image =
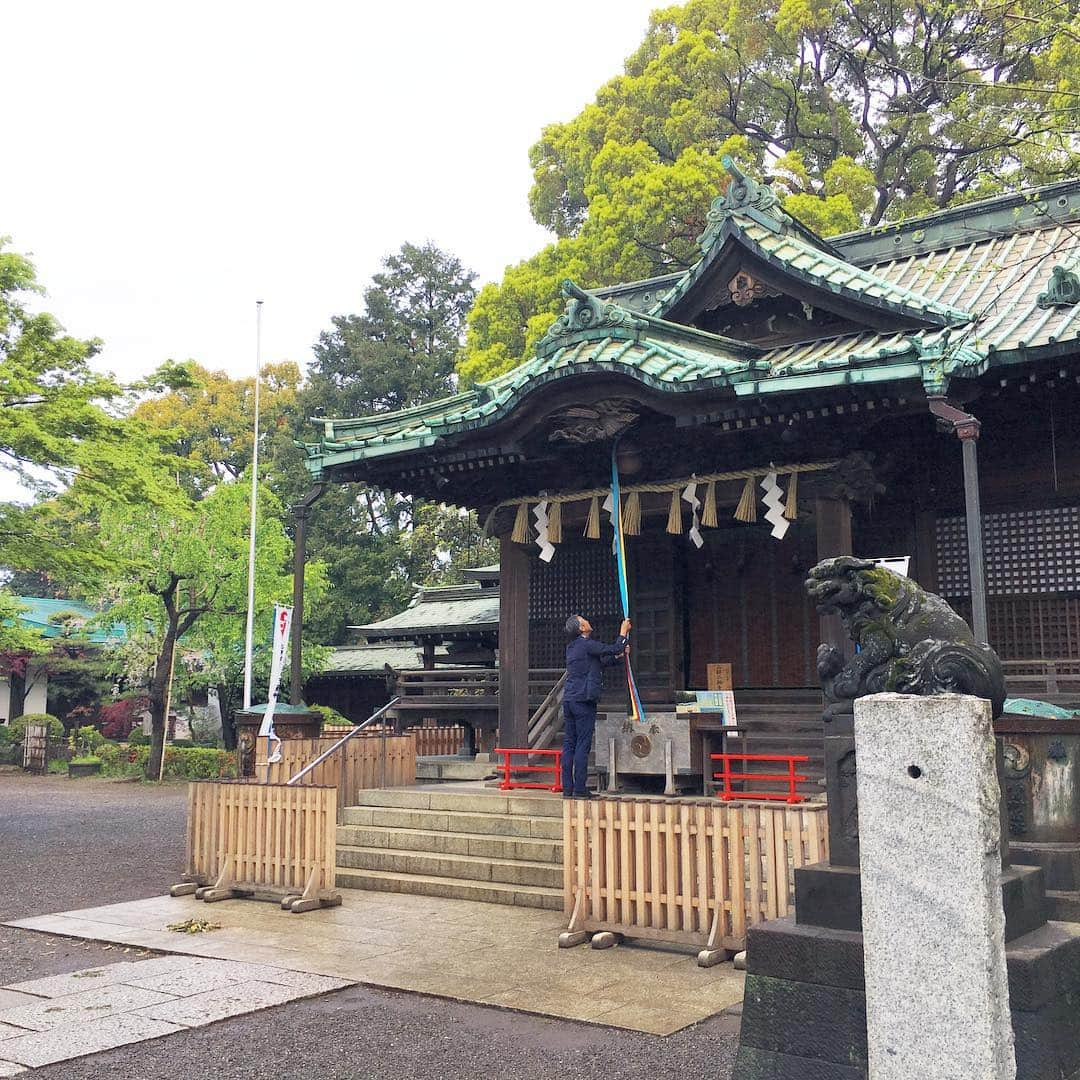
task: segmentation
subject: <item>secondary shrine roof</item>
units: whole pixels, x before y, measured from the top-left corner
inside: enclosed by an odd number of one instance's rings
[[[422,588],[407,609],[386,619],[365,626],[349,627],[365,635],[369,642],[388,640],[411,640],[427,636],[457,638],[496,633],[499,625],[499,592],[497,588],[481,586],[480,582],[471,582],[464,585]]]
[[[742,398],[871,382],[919,382],[930,392],[943,393],[952,379],[977,377],[996,367],[1053,359],[1080,351],[1080,241],[1080,179],[822,241],[785,213],[769,190],[733,169],[732,184],[710,209],[708,226],[701,238],[702,258],[686,272],[590,292],[566,282],[567,308],[528,357],[515,369],[453,396],[415,408],[361,418],[321,420],[323,439],[308,448],[308,469],[316,476],[333,474],[335,467],[432,448],[440,439],[491,426],[510,414],[528,395],[559,380],[590,374],[620,375],[665,395],[717,390]],[[686,325],[705,311],[720,325],[728,315],[784,296],[807,312],[805,339],[773,345]],[[813,326],[814,311],[827,312],[845,332],[824,333]]]

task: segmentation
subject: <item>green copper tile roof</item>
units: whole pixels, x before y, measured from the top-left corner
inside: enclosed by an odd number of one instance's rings
[[[733,178],[726,192],[714,200],[707,217],[709,224],[699,239],[703,257],[661,296],[649,313],[660,316],[670,313],[709,273],[711,267],[729,242],[737,243],[785,276],[793,276],[821,290],[852,301],[872,304],[925,325],[957,325],[971,320],[968,311],[936,299],[919,290],[848,262],[830,244],[813,234],[784,211],[771,189],[744,176],[726,156],[723,161]]]
[[[423,664],[421,649],[415,644],[384,641],[356,645],[335,647],[327,659],[320,674],[329,677],[367,676],[383,677],[386,664],[396,671],[420,668]],[[435,649],[435,661],[445,663],[448,658],[447,649],[438,645]]]
[[[1037,302],[1049,282],[1054,266],[1075,269],[1080,262],[1080,236],[1073,226],[1059,224],[952,246],[944,250],[892,260],[874,266],[875,273],[896,283],[899,287],[917,290],[950,304],[971,310],[977,318],[968,337],[973,345],[990,353],[1047,346],[1078,335],[1077,307],[1041,308]]]
[[[634,306],[666,286],[671,297],[690,277],[654,279],[603,292],[616,303],[567,284],[568,307],[526,362],[502,376],[444,400],[400,412],[364,418],[323,421],[323,441],[307,447],[309,471],[316,475],[350,463],[429,448],[440,438],[488,426],[509,413],[528,394],[557,379],[595,373],[622,374],[656,390],[679,393],[724,387],[739,398],[864,382],[920,380],[929,391],[944,392],[951,377],[973,378],[995,368],[1080,352],[1080,305],[1068,290],[1051,291],[1051,274],[1058,268],[1058,283],[1080,290],[1080,228],[1059,217],[1080,212],[1080,181],[1052,188],[1061,214],[1038,211],[1048,200],[1012,196],[965,208],[973,224],[966,240],[959,209],[944,212],[911,234],[888,226],[884,235],[902,237],[905,254],[861,268],[842,261],[836,251],[857,249],[862,241],[856,233],[815,250],[812,234],[794,224],[775,231],[767,223],[775,208],[751,206],[739,226],[750,240],[803,273],[816,275],[840,288],[864,288],[899,308],[916,303],[935,315],[936,324],[918,331],[857,333],[766,350],[662,319],[656,312],[672,307],[665,300],[646,313],[618,303],[623,295]],[[731,224],[731,214],[715,214],[701,241],[709,250]],[[937,250],[911,250],[936,234],[948,240]],[[1004,227],[1002,216],[1017,223],[1013,232]],[[889,250],[875,241],[865,251]]]
[[[499,622],[499,592],[497,588],[482,588],[478,582],[465,585],[422,589],[410,607],[390,617],[368,625],[349,627],[365,635],[369,641],[384,640],[410,640],[418,636],[445,634],[449,636],[473,633],[492,633],[497,631]]]
[[[24,608],[16,617],[21,627],[38,631],[47,639],[69,636],[97,644],[115,644],[123,641],[126,637],[126,628],[118,623],[106,629],[100,626],[88,632],[83,629],[90,621],[98,618],[101,613],[88,605],[79,601],[51,598],[15,596],[15,600]]]

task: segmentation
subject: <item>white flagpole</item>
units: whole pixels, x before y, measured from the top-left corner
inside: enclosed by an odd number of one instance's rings
[[[256,364],[254,402],[254,435],[252,469],[252,485],[250,503],[248,586],[245,649],[243,704],[245,710],[250,709],[252,704],[252,676],[255,570],[258,480],[258,459],[260,420],[259,410],[261,359],[261,326],[262,300],[257,300],[256,337]]]

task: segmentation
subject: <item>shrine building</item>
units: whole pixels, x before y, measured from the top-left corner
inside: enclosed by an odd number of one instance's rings
[[[710,209],[698,260],[687,272],[587,292],[568,281],[566,310],[518,368],[445,399],[395,413],[323,420],[320,440],[307,447],[307,466],[317,484],[358,482],[476,510],[501,545],[498,734],[504,745],[529,746],[529,672],[562,666],[567,615],[588,615],[602,639],[614,636],[621,613],[613,561],[609,495],[613,448],[618,462],[629,568],[634,669],[648,708],[671,708],[678,690],[705,685],[707,663],[731,663],[735,692],[816,691],[815,652],[821,639],[840,641],[839,629],[818,617],[803,591],[806,573],[819,559],[840,554],[907,560],[909,575],[956,606],[1006,662],[1011,692],[1080,698],[1080,241],[1080,181],[1070,181],[823,240],[784,212],[775,193],[725,161],[732,180]],[[612,708],[626,688],[611,681]]]

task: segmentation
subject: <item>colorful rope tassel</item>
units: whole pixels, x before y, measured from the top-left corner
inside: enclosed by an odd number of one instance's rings
[[[734,519],[748,523],[757,522],[757,508],[754,478],[751,476],[746,479],[741,497],[734,513]]]

